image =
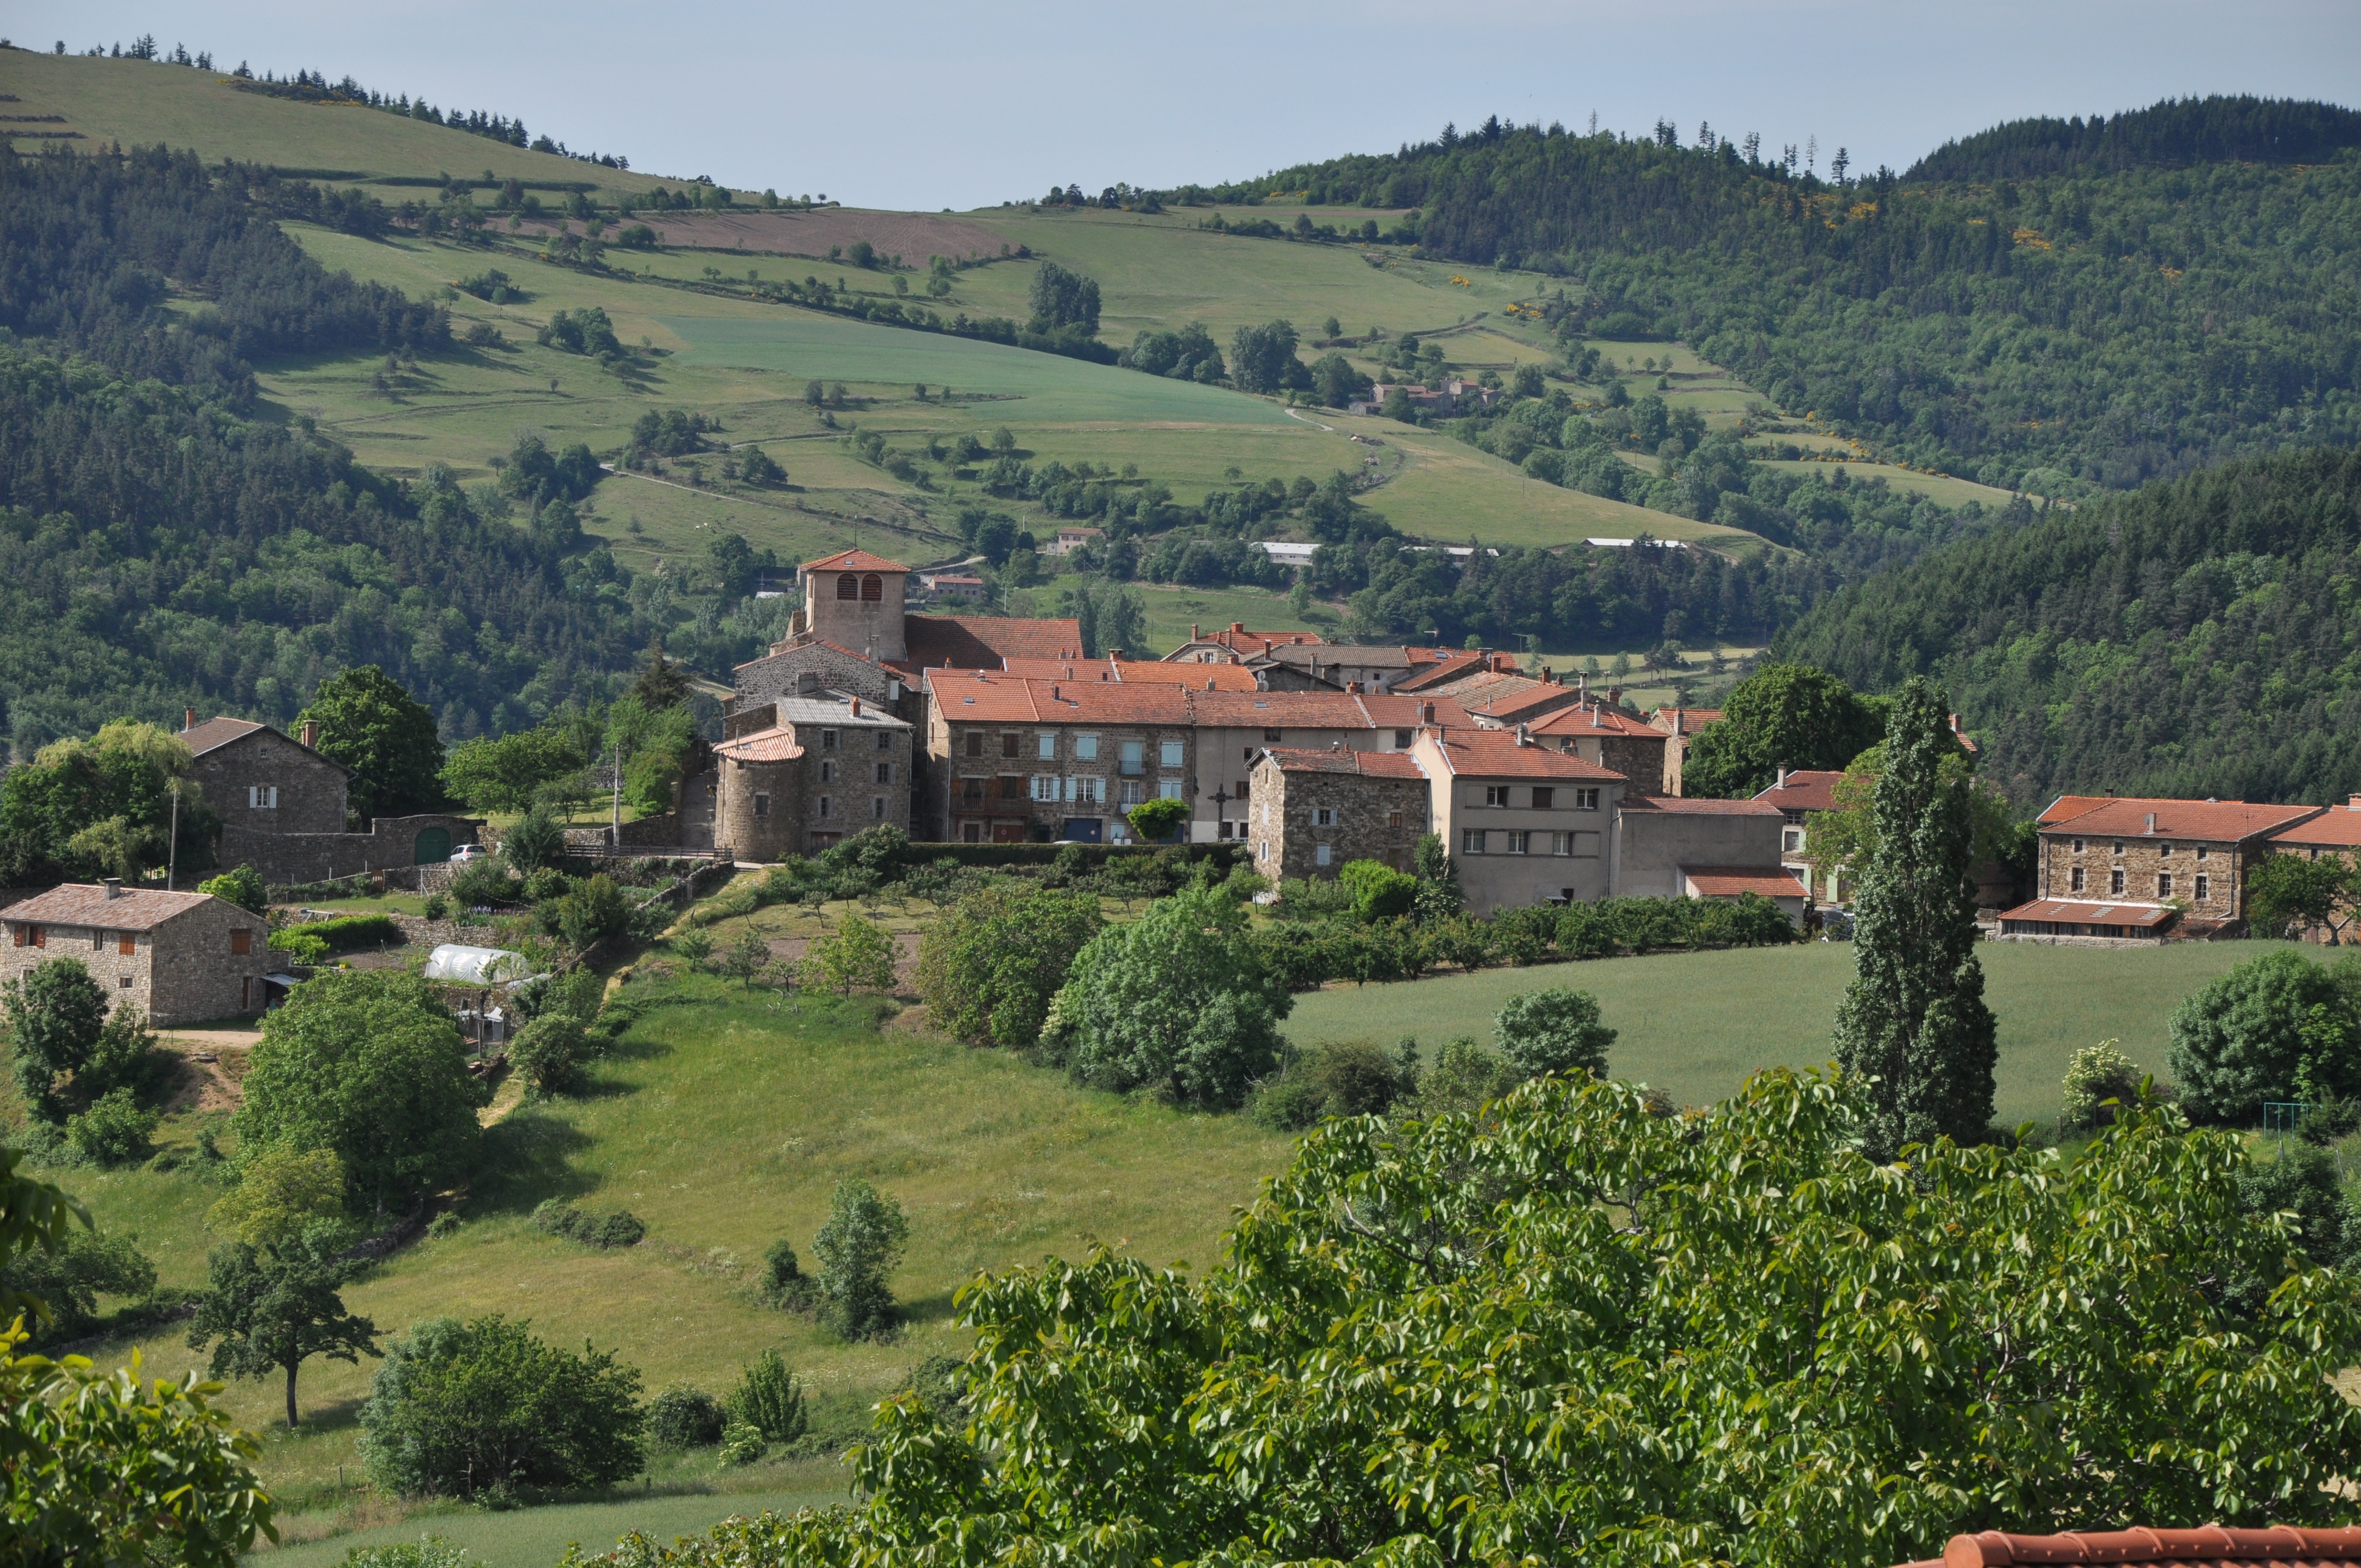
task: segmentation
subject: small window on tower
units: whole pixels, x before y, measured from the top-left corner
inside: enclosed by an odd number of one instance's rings
[[[860,585],[858,576],[851,574],[839,576],[836,589],[836,598],[840,600],[857,600],[860,595]]]
[[[883,598],[882,577],[875,574],[869,574],[861,580],[861,598],[867,602],[881,602]]]
[[[770,795],[757,792],[753,796],[753,817],[759,820],[767,818],[770,807]]]

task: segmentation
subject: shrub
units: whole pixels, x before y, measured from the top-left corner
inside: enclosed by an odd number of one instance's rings
[[[355,914],[285,927],[270,934],[267,945],[288,955],[297,962],[317,962],[327,955],[403,941],[401,930],[390,916],[379,914]]]
[[[895,943],[884,930],[858,915],[846,915],[834,932],[812,941],[804,959],[804,983],[817,988],[837,990],[848,997],[855,988],[890,992],[895,983]]]
[[[2264,1102],[2313,1101],[2353,1094],[2361,1085],[2354,1059],[2355,1023],[2346,993],[2330,971],[2294,950],[2281,949],[2247,960],[2183,1001],[2169,1018],[2170,1069],[2193,1115],[2219,1121],[2245,1121],[2257,1116]]]
[[[258,915],[264,913],[268,901],[264,883],[258,872],[249,862],[201,883],[198,887],[198,892],[214,896]]]
[[[351,1548],[338,1568],[468,1568],[469,1555],[466,1550],[430,1534],[421,1536],[418,1541]]]
[[[2111,1039],[2076,1052],[2064,1077],[2060,1124],[2066,1130],[2087,1130],[2113,1123],[2120,1107],[2103,1104],[2110,1100],[2129,1104],[2136,1095],[2144,1076],[2136,1065],[2118,1048],[2118,1041]]]
[[[1257,1085],[1249,1100],[1248,1112],[1254,1121],[1273,1132],[1294,1133],[1305,1131],[1317,1124],[1327,1113],[1326,1093],[1303,1072],[1290,1071]]]
[[[1095,895],[999,883],[963,897],[928,928],[922,939],[917,971],[917,992],[928,1006],[933,1026],[970,1045],[1024,1048],[1038,1040],[1054,994],[1065,982],[1076,956],[1103,926]]]
[[[1561,987],[1511,996],[1495,1018],[1495,1028],[1506,1058],[1526,1076],[1586,1072],[1604,1077],[1608,1052],[1618,1033],[1603,1025],[1597,997],[1587,992]]]
[[[423,902],[423,918],[430,922],[441,922],[449,916],[451,908],[451,901],[445,894],[436,893],[427,896]]]
[[[1370,859],[1347,861],[1341,869],[1337,881],[1350,893],[1352,911],[1356,918],[1367,922],[1389,919],[1411,913],[1418,887],[1417,879]]]
[[[585,951],[600,940],[622,934],[628,927],[631,912],[617,883],[604,872],[595,874],[576,890],[558,901],[560,927],[565,938],[578,952]]]
[[[725,1426],[719,1456],[722,1463],[738,1465],[750,1464],[760,1461],[767,1451],[767,1444],[759,1429],[749,1422],[733,1420]]]
[[[562,1200],[550,1199],[538,1205],[532,1214],[532,1224],[545,1233],[603,1250],[634,1246],[646,1235],[644,1223],[627,1211],[619,1210],[608,1214],[594,1213]]]
[[[1143,802],[1130,808],[1126,814],[1127,822],[1145,842],[1159,843],[1172,839],[1182,823],[1188,819],[1192,809],[1188,802],[1176,799],[1158,798]]]
[[[729,1418],[754,1427],[768,1442],[792,1442],[803,1434],[808,1426],[803,1390],[774,1350],[767,1350],[752,1363],[742,1369],[740,1383],[725,1401]]]
[[[98,1297],[137,1298],[154,1290],[158,1279],[153,1263],[137,1250],[131,1237],[74,1229],[54,1248],[37,1247],[0,1261],[0,1300],[11,1294],[29,1294],[49,1310],[46,1322],[27,1318],[26,1328],[37,1331],[44,1341],[81,1338],[99,1327]]]
[[[712,937],[704,930],[693,927],[675,934],[668,941],[673,952],[686,962],[692,970],[701,969],[712,956],[715,946]]]
[[[640,1472],[645,1459],[639,1374],[605,1353],[586,1349],[576,1356],[533,1337],[527,1323],[494,1315],[463,1323],[449,1318],[427,1319],[390,1346],[359,1413],[361,1453],[376,1484],[400,1495],[500,1495],[523,1487],[607,1486]]]
[[[898,1328],[899,1315],[887,1279],[906,1246],[909,1225],[897,1201],[878,1192],[865,1180],[857,1178],[840,1182],[832,1196],[830,1217],[815,1236],[813,1249],[818,1266],[818,1287],[828,1324],[848,1340],[886,1339]]]
[[[82,1157],[104,1168],[144,1161],[154,1152],[149,1140],[160,1119],[155,1112],[140,1109],[130,1089],[117,1089],[99,1098],[88,1110],[70,1118],[66,1124],[67,1140]]]
[[[1416,1091],[1405,1109],[1422,1119],[1473,1111],[1510,1091],[1523,1078],[1515,1065],[1466,1036],[1446,1041],[1421,1077]]]
[[[55,1093],[56,1078],[78,1070],[86,1063],[103,1031],[107,1006],[104,992],[78,959],[61,957],[43,960],[23,978],[0,984],[0,1011],[5,1011],[14,1046],[14,1069],[28,1110],[38,1119],[55,1124],[63,1120],[67,1111]]]
[[[783,1237],[774,1242],[765,1253],[765,1269],[757,1294],[765,1305],[784,1310],[808,1311],[817,1307],[819,1298],[818,1282],[801,1272],[796,1254],[788,1241]]]
[[[646,1435],[657,1446],[675,1450],[706,1446],[720,1442],[725,1425],[725,1412],[720,1402],[698,1388],[676,1385],[657,1394],[648,1407]]]
[[[1414,1078],[1415,1068],[1369,1040],[1322,1041],[1310,1055],[1307,1076],[1323,1093],[1329,1115],[1344,1116],[1387,1113],[1405,1090],[1404,1076]]]
[[[511,1066],[524,1075],[534,1091],[545,1094],[559,1091],[573,1079],[579,1062],[588,1055],[587,1033],[581,1020],[568,1013],[545,1014],[524,1025],[509,1044]]]
[[[497,857],[466,862],[454,875],[450,891],[455,904],[463,910],[512,902],[517,891],[515,881],[506,861]]]
[[[572,883],[564,872],[554,867],[544,867],[529,873],[523,880],[522,891],[526,899],[537,905],[562,898],[570,890]]]
[[[554,867],[566,852],[564,829],[544,806],[535,803],[500,839],[500,857],[521,872],[531,873]]]

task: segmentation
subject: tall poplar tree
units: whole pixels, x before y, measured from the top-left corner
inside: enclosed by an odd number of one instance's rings
[[[1902,1146],[1948,1135],[1961,1143],[1982,1136],[1993,1116],[1996,1025],[1983,1000],[1983,974],[1975,955],[1974,890],[1971,876],[1973,828],[1968,777],[1943,778],[1941,762],[1951,747],[1944,693],[1914,676],[1894,704],[1885,743],[1886,762],[1872,800],[1879,848],[1862,872],[1855,905],[1856,974],[1839,1007],[1835,1031],[1839,1059],[1848,1072],[1875,1080],[1869,1140],[1873,1155],[1890,1158]]]

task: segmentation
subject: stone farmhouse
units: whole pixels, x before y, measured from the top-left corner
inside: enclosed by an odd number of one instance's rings
[[[56,957],[80,959],[115,1006],[136,1005],[159,1025],[171,1026],[261,1013],[266,1005],[266,978],[273,965],[262,918],[210,894],[125,888],[114,878],[100,884],[64,884],[0,910],[7,938],[0,948],[0,981],[20,980],[36,966]]]
[[[1190,694],[1177,685],[1042,681],[979,671],[928,669],[923,676],[928,707],[925,751],[941,784],[939,811],[916,837],[970,843],[1049,839],[1122,843],[1132,837],[1125,812],[1149,798],[1189,799],[1195,773],[1196,750]]]
[[[1620,707],[1620,691],[1609,687],[1605,701],[1577,689],[1576,705],[1556,709],[1530,724],[1529,731],[1539,743],[1578,756],[1625,776],[1641,792],[1679,795],[1678,759],[1671,736]]]
[[[2268,842],[2272,853],[2299,855],[2314,861],[2324,855],[2341,857],[2350,865],[2361,852],[2361,794],[2355,794],[2345,807],[2331,807],[2316,816],[2276,832]],[[2353,924],[2356,911],[2349,905],[2305,933],[2307,939],[2335,945]]]
[[[1421,724],[1441,723],[1473,728],[1466,712],[1449,700],[1423,703],[1412,696],[1367,695],[1355,681],[1344,690],[1189,691],[1188,697],[1198,740],[1199,774],[1191,796],[1196,806],[1189,829],[1192,842],[1213,842],[1247,838],[1254,774],[1260,756],[1268,748],[1323,750],[1337,746],[1355,751],[1407,752]]]
[[[718,846],[746,861],[777,861],[795,854],[816,854],[851,833],[887,821],[908,829],[916,731],[909,722],[850,693],[815,689],[736,714],[737,730],[713,748],[715,780],[714,832]]]
[[[2000,916],[2003,936],[2055,940],[2158,940],[2169,935],[2205,936],[2232,933],[2245,918],[2248,874],[2260,859],[2281,850],[2272,840],[2323,814],[2325,807],[2111,796],[2061,796],[2038,817],[2037,897]]]
[[[318,726],[306,722],[299,740],[267,724],[224,716],[199,723],[192,707],[180,735],[193,755],[192,775],[206,803],[223,820],[216,855],[222,866],[252,864],[267,883],[295,883],[446,861],[455,847],[472,840],[482,824],[476,818],[437,813],[372,820],[367,832],[348,831],[347,790],[351,771],[318,751]]]
[[[1649,718],[1650,725],[1668,737],[1664,764],[1667,794],[1681,794],[1680,780],[1687,745],[1698,732],[1721,719],[1722,709],[1675,708],[1658,708]]]

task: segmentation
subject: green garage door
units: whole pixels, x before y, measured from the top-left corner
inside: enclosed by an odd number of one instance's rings
[[[437,827],[422,830],[415,840],[414,852],[414,864],[442,863],[448,861],[453,848],[448,828]]]

